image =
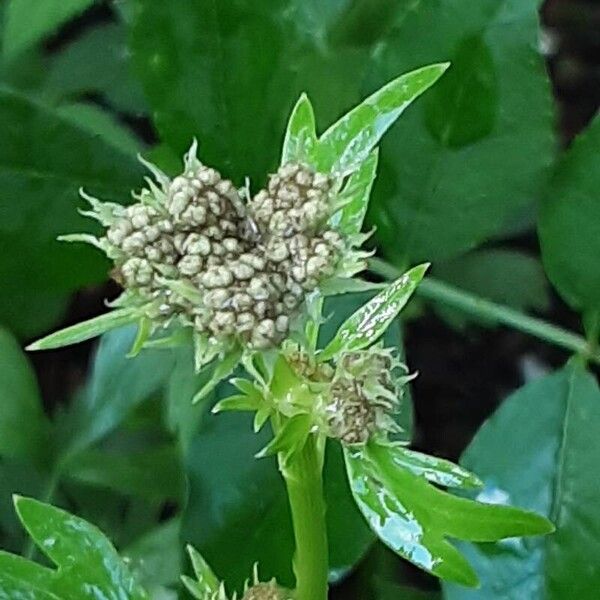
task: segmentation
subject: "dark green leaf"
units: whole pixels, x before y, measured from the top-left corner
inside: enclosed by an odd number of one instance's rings
[[[94,600],[98,598],[126,598],[130,600],[147,600],[148,596],[135,580],[109,541],[97,528],[80,518],[54,507],[29,498],[17,497],[15,501],[16,510],[22,523],[38,546],[59,569],[53,570],[43,567],[19,557],[4,553],[0,554],[0,595],[6,598],[24,598],[34,600]]]
[[[576,139],[572,147],[558,164],[545,196],[540,215],[539,230],[543,260],[549,277],[565,300],[577,310],[600,311],[600,271],[598,267],[598,257],[600,253],[600,238],[598,234],[597,225],[600,220],[600,204],[598,200],[598,191],[600,184],[600,172],[597,161],[600,150],[600,117],[596,117],[590,127]]]
[[[381,84],[397,73],[440,60],[448,60],[452,66],[434,87],[403,116],[402,122],[383,140],[379,178],[375,186],[371,215],[380,245],[386,254],[403,265],[422,260],[446,260],[472,248],[504,228],[515,212],[532,206],[545,182],[546,171],[552,161],[555,147],[553,103],[544,61],[539,51],[538,0],[499,2],[495,0],[463,0],[456,4],[432,0],[413,4],[402,3],[386,37],[378,46],[374,69],[378,73],[369,80],[369,87]]]
[[[39,42],[46,36],[54,32],[60,25],[79,14],[93,4],[94,0],[43,0],[42,2],[34,0],[8,0],[5,20],[3,42],[3,51],[6,59],[12,59],[25,50]]]
[[[325,131],[319,140],[318,151],[318,168],[324,172],[347,173],[351,172],[365,161],[385,133],[412,102],[437,81],[448,67],[449,63],[441,63],[422,67],[394,79],[372,94]]]
[[[546,515],[555,523],[557,530],[552,536],[525,540],[511,540],[483,546],[461,546],[481,577],[482,589],[467,593],[451,586],[445,586],[445,595],[450,600],[519,600],[526,598],[533,600],[591,599],[596,598],[600,580],[596,557],[600,551],[599,511],[596,499],[600,493],[600,480],[595,475],[600,457],[600,447],[597,434],[600,423],[600,391],[594,377],[574,362],[558,372],[528,384],[509,397],[477,434],[461,460],[465,467],[476,470],[485,483],[485,489],[477,496],[484,501],[517,503]]]
[[[482,249],[451,260],[434,265],[434,274],[443,280],[459,288],[493,301],[526,311],[532,310],[543,311],[549,307],[548,283],[540,262],[532,256],[516,251],[505,249]],[[467,316],[437,304],[436,310],[454,324],[460,327],[466,324]],[[481,324],[488,324],[486,320],[481,320]]]
[[[336,356],[339,352],[357,350],[367,347],[379,339],[409,300],[425,273],[429,265],[425,264],[414,267],[388,286],[358,310],[341,325],[332,341],[326,347],[320,355],[320,360],[327,360]]]
[[[27,359],[16,341],[10,333],[0,328],[0,456],[27,459],[41,463],[47,453],[48,433],[48,423],[43,412],[35,375]]]

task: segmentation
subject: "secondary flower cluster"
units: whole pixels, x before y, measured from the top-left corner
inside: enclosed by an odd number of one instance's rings
[[[243,193],[215,170],[197,160],[195,143],[185,158],[185,172],[172,180],[150,164],[159,186],[148,180],[149,187],[136,196],[138,202],[128,207],[88,198],[93,210],[85,214],[95,217],[107,227],[106,236],[96,242],[114,261],[113,277],[126,289],[120,304],[143,306],[146,314],[155,325],[168,325],[174,318],[215,342],[238,341],[257,350],[277,345],[287,337],[291,322],[308,294],[324,279],[333,275],[349,243],[326,223],[333,212],[334,179],[301,164],[289,163],[270,176],[267,187],[245,203]]]

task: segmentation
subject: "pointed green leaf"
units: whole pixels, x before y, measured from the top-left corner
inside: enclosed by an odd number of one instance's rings
[[[137,308],[121,308],[55,332],[29,345],[26,349],[31,351],[52,349],[78,343],[98,336],[112,329],[135,322],[143,315],[142,309]]]
[[[220,583],[208,564],[202,556],[192,545],[188,545],[187,550],[191,560],[196,579],[193,583],[193,593],[198,593],[198,598],[212,598],[212,594],[219,592]],[[183,580],[187,587],[187,581]]]
[[[298,414],[287,420],[268,445],[256,454],[256,458],[262,458],[276,454],[281,452],[286,461],[304,447],[312,426],[312,419],[311,415],[305,414]]]
[[[444,459],[414,451],[400,445],[389,446],[389,451],[393,461],[396,465],[424,478],[431,482],[441,486],[448,487],[468,489],[480,488],[483,484],[478,477],[458,465]]]
[[[378,160],[379,154],[377,148],[370,153],[368,157],[350,177],[338,197],[338,202],[344,206],[335,225],[339,230],[347,235],[352,235],[360,233],[368,207],[372,188],[377,172]]]
[[[259,409],[260,403],[256,398],[242,394],[230,396],[220,401],[212,408],[212,413],[217,414],[221,412],[234,410],[235,411],[253,411]]]
[[[448,62],[426,66],[398,77],[367,98],[328,129],[319,139],[318,156],[318,168],[324,172],[349,173],[365,160],[384,134],[408,106],[420,95],[436,82],[448,67]]]
[[[319,356],[320,360],[328,360],[341,351],[362,349],[377,341],[408,301],[423,277],[429,265],[423,264],[411,269],[364,305],[343,323],[332,340]]]
[[[314,161],[314,154],[317,143],[315,119],[313,108],[311,103],[307,95],[303,92],[293,109],[287,125],[282,151],[281,164],[294,161],[305,163],[312,165]]]
[[[528,383],[503,401],[496,412],[477,433],[461,459],[461,463],[478,472],[486,486],[476,497],[490,501],[508,501],[521,504],[548,516],[556,524],[556,532],[550,536],[523,541],[515,540],[483,545],[461,544],[461,548],[481,577],[481,589],[466,596],[454,586],[444,586],[444,596],[450,600],[520,600],[526,598],[534,600],[595,599],[600,585],[598,558],[600,551],[600,508],[596,500],[600,495],[600,478],[596,476],[600,457],[598,433],[600,426],[600,390],[595,376],[585,370],[582,364],[573,361],[561,370]]]
[[[130,351],[127,355],[128,358],[133,358],[138,355],[144,346],[152,332],[152,322],[147,316],[142,316],[139,321],[136,337]]]
[[[332,278],[325,281],[319,285],[319,290],[323,296],[332,296],[351,293],[358,293],[376,290],[380,290],[388,284],[382,283],[378,283],[366,281],[356,278],[341,278]]]
[[[138,584],[107,538],[94,526],[80,518],[54,507],[29,498],[15,497],[15,506],[19,518],[41,551],[45,553],[57,567],[57,570],[48,569],[22,558],[0,553],[0,598],[24,598],[28,600],[94,600],[98,598],[126,598],[130,600],[148,600],[148,595]]]
[[[239,347],[227,353],[219,362],[218,362],[213,371],[211,377],[195,395],[192,400],[193,405],[199,402],[204,398],[223,380],[232,374],[236,367],[239,363],[242,355],[242,351]]]

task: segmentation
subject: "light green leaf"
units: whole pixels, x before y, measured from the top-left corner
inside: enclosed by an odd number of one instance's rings
[[[529,383],[508,397],[477,433],[461,459],[463,466],[477,471],[486,486],[477,496],[485,501],[517,503],[548,516],[556,525],[556,532],[551,536],[529,540],[511,540],[490,545],[474,546],[462,544],[461,548],[479,574],[482,584],[481,589],[467,593],[452,586],[443,586],[447,600],[561,600],[565,598],[592,599],[596,597],[600,581],[597,559],[600,548],[600,509],[594,500],[600,493],[600,480],[596,475],[600,454],[600,446],[597,433],[600,426],[600,391],[596,379],[582,365],[573,361],[559,371]]]
[[[320,360],[327,360],[333,357],[341,351],[347,350],[349,351],[362,349],[377,341],[406,304],[424,275],[429,265],[424,263],[411,269],[364,305],[345,321],[338,330],[335,336],[319,356]]]
[[[359,168],[349,177],[346,184],[340,193],[338,201],[345,206],[340,213],[338,222],[337,217],[335,223],[338,229],[347,235],[354,235],[361,232],[363,223],[369,203],[372,188],[377,172],[378,159],[379,155],[378,149],[374,149],[370,154],[361,164]]]
[[[311,103],[307,95],[303,93],[294,107],[290,116],[286,130],[282,152],[281,165],[286,164],[288,162],[301,162],[310,165],[314,164],[314,155],[317,144],[316,129],[314,111]]]
[[[189,577],[183,576],[182,581],[195,598],[202,600],[210,598],[219,591],[220,585],[219,581],[208,564],[201,555],[192,545],[188,545],[187,549],[193,568],[196,579],[192,581]]]
[[[355,499],[371,526],[388,546],[421,568],[439,577],[469,586],[475,586],[477,579],[472,569],[458,551],[446,541],[446,537],[479,541],[492,541],[504,538],[526,535],[541,535],[553,531],[552,525],[545,517],[513,507],[480,503],[451,495],[433,486],[420,475],[399,465],[389,447],[372,444],[363,449],[348,449],[345,454],[348,473]]]
[[[9,332],[0,328],[0,456],[27,459],[39,464],[43,462],[47,454],[48,432],[48,422],[44,415],[34,372],[18,343]]]
[[[256,454],[256,458],[263,458],[280,453],[284,456],[284,464],[294,456],[303,448],[313,425],[312,416],[307,414],[297,414],[287,420],[269,443],[261,450]]]
[[[5,19],[3,46],[5,58],[11,60],[24,51],[39,42],[45,37],[53,32],[64,23],[81,13],[93,4],[95,0],[8,0]]]
[[[126,598],[130,600],[148,600],[147,594],[137,583],[107,538],[97,528],[80,518],[54,507],[29,498],[15,497],[15,505],[19,518],[37,545],[58,568],[54,570],[42,567],[25,559],[4,553],[0,553],[0,595],[6,598],[23,598],[34,600],[94,600],[98,598]],[[9,595],[15,591],[19,595]]]
[[[319,289],[323,296],[332,296],[351,293],[358,293],[382,289],[387,285],[384,283],[377,283],[365,281],[357,278],[331,278],[319,286]]]
[[[194,396],[191,403],[195,404],[199,402],[211,392],[212,392],[217,385],[231,375],[241,360],[242,354],[241,348],[237,348],[227,353],[224,357],[218,359],[217,363],[213,370],[210,378]]]
[[[539,0],[462,0],[457,3],[430,0],[412,4],[402,3],[395,17],[390,18],[389,33],[378,45],[369,87],[384,83],[397,73],[441,59],[450,61],[451,68],[430,91],[403,116],[401,123],[390,132],[382,142],[380,173],[371,204],[372,223],[376,225],[379,245],[388,257],[403,264],[426,260],[436,263],[457,256],[504,230],[516,212],[531,211],[544,184],[557,147],[553,98],[544,58],[539,51]]]
[[[143,316],[143,312],[137,308],[124,308],[113,310],[107,313],[53,333],[29,345],[26,349],[30,351],[52,349],[78,343],[98,336],[110,330],[129,324],[133,323],[138,320]]]
[[[388,447],[394,463],[400,467],[406,469],[416,475],[423,477],[427,480],[438,485],[446,487],[469,489],[480,488],[483,484],[478,477],[458,465],[444,459],[414,451],[400,445],[395,445]]]
[[[600,240],[597,225],[600,220],[600,203],[598,199],[600,176],[597,159],[600,151],[600,116],[597,116],[587,130],[578,137],[556,168],[542,204],[539,222],[539,233],[544,264],[550,279],[564,299],[574,308],[581,311],[600,311],[600,271],[597,266],[600,253]]]
[[[318,168],[325,172],[350,173],[366,159],[384,134],[411,103],[438,80],[448,67],[450,63],[440,63],[423,67],[403,75],[388,83],[367,98],[328,129],[319,139],[318,152]]]

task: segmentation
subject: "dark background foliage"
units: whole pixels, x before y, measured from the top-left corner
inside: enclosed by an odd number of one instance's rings
[[[505,1],[387,2],[383,0],[206,2],[140,0],[136,2],[65,2],[75,8],[32,40],[10,28],[5,4],[3,52],[0,74],[0,323],[22,343],[53,329],[99,314],[118,289],[106,281],[107,263],[91,249],[57,244],[56,235],[90,227],[76,212],[80,185],[105,199],[126,202],[130,189],[140,185],[142,170],[134,156],[139,151],[173,173],[193,134],[200,139],[200,156],[242,185],[245,175],[258,187],[277,163],[281,137],[289,109],[302,90],[314,101],[320,131],[369,92],[402,72],[430,62],[452,60],[449,73],[404,116],[383,142],[380,171],[369,216],[379,254],[401,269],[419,260],[433,260],[433,275],[467,291],[543,317],[570,330],[581,331],[579,312],[592,322],[600,305],[597,228],[598,120],[580,141],[572,141],[592,123],[600,102],[600,7],[592,0]],[[105,338],[95,356],[93,342],[31,357],[40,392],[8,333],[0,359],[2,372],[14,369],[26,382],[4,382],[6,391],[29,386],[17,408],[0,411],[1,454],[0,542],[16,552],[28,548],[8,507],[10,493],[17,491],[52,500],[97,523],[135,561],[146,581],[160,589],[174,585],[183,540],[197,543],[223,575],[240,584],[269,539],[272,547],[263,560],[266,569],[289,579],[290,533],[278,528],[289,516],[274,464],[250,458],[260,446],[243,418],[227,417],[214,421],[187,403],[197,385],[184,351],[168,360],[146,352],[131,365],[121,362],[131,331]],[[411,369],[420,373],[413,385],[415,447],[457,461],[481,425],[512,391],[563,365],[568,354],[517,331],[496,327],[444,306],[419,299],[411,304],[404,328],[405,350]],[[361,557],[358,567],[331,594],[337,598],[393,598],[402,584],[420,589],[415,598],[437,597],[439,584],[372,543],[339,480],[339,457],[331,456],[328,502],[342,512],[331,514],[332,561],[340,576]],[[499,439],[488,431],[477,443],[499,453]],[[575,195],[583,208],[577,217],[559,200]],[[465,458],[475,470],[488,464],[474,451]],[[215,455],[223,461],[219,469],[210,464]],[[336,317],[352,309],[339,304]]]

